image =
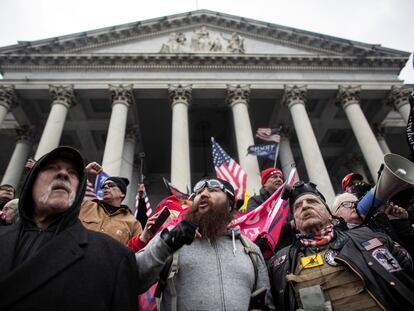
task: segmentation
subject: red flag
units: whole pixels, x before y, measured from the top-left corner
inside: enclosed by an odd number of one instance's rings
[[[266,237],[272,249],[276,246],[280,233],[282,227],[289,213],[289,204],[287,200],[282,200],[280,197],[285,184],[293,185],[296,175],[296,168],[293,167],[286,182],[281,186],[262,204],[253,211],[238,214],[238,218],[232,221],[228,227],[240,226],[241,232],[254,242],[259,235]]]

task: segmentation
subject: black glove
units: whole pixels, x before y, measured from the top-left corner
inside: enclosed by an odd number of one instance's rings
[[[262,253],[264,253],[268,247],[268,242],[266,237],[259,235],[255,242],[255,243],[260,249]]]
[[[181,248],[184,244],[188,245],[192,243],[195,237],[196,230],[198,226],[192,222],[185,220],[183,220],[170,231],[168,229],[164,229],[161,233],[161,238],[163,239],[173,252],[174,252]]]

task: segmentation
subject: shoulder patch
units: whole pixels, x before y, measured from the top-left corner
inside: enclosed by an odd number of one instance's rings
[[[378,263],[385,269],[389,272],[396,272],[402,270],[401,266],[391,253],[390,253],[388,249],[384,248],[376,248],[372,253],[372,257],[375,258]]]
[[[378,238],[375,238],[371,239],[361,243],[364,248],[368,251],[383,245],[383,244]]]
[[[286,255],[282,255],[284,256],[279,257],[273,261],[273,267],[277,267],[284,263],[286,260],[287,256]]]
[[[332,266],[336,266],[341,265],[335,261],[335,257],[337,256],[338,252],[338,251],[330,249],[326,251],[324,256],[325,262]]]

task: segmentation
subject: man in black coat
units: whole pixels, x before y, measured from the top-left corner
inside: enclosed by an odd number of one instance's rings
[[[21,222],[1,229],[0,234],[0,246],[1,250],[0,263],[0,310],[137,310],[136,298],[139,274],[134,253],[115,240],[102,234],[86,230],[78,220],[79,208],[85,192],[86,180],[84,170],[84,162],[78,151],[68,147],[59,147],[39,159],[28,175],[22,188],[19,204]]]
[[[347,231],[343,231],[333,225],[334,221],[326,204],[323,195],[318,192],[314,184],[301,182],[285,190],[284,198],[288,198],[294,217],[296,228],[300,233],[294,243],[278,252],[269,262],[270,278],[275,305],[281,310],[313,309],[322,310],[340,309],[347,310],[412,310],[414,306],[414,281],[407,275],[413,268],[412,260],[408,253],[386,235],[372,230],[364,226]]]

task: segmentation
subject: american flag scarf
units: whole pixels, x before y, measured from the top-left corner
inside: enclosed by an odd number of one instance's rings
[[[299,234],[298,236],[300,240],[301,243],[305,246],[320,246],[328,244],[330,242],[334,235],[333,225],[330,225],[326,227],[315,233]]]

